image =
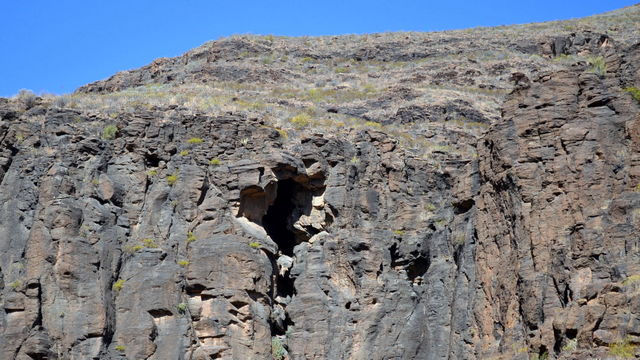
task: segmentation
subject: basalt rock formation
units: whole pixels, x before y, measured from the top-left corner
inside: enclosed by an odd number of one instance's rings
[[[434,33],[402,33],[310,38],[237,36],[208,43],[179,57],[154,61],[151,65],[81,87],[75,94],[58,97],[35,97],[25,93],[10,99],[0,99],[0,359],[571,359],[631,357],[640,355],[640,47],[639,5],[604,14],[570,21]]]

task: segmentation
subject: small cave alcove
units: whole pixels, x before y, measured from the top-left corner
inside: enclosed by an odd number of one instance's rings
[[[277,193],[274,201],[268,208],[262,219],[262,223],[265,230],[272,240],[276,243],[283,254],[289,256],[293,256],[293,249],[297,242],[297,238],[292,226],[301,214],[298,210],[296,204],[297,194],[300,190],[301,186],[291,179],[282,180],[277,183]]]

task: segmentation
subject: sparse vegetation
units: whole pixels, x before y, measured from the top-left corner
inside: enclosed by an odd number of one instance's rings
[[[114,125],[107,125],[103,130],[102,134],[102,138],[106,140],[112,140],[116,138],[118,132],[118,128]]]
[[[272,356],[274,360],[283,360],[287,353],[286,349],[285,349],[281,339],[279,337],[275,336],[273,337],[272,338]]]
[[[129,254],[132,254],[143,249],[145,247],[142,245],[135,245],[133,246],[129,246],[125,248],[125,252]]]
[[[563,346],[561,350],[564,352],[571,352],[576,350],[577,348],[577,339],[574,338],[567,341],[567,343]]]
[[[626,339],[616,343],[609,345],[609,353],[619,359],[631,359],[635,358],[635,356],[637,349],[637,345],[631,343],[628,337]]]
[[[116,281],[115,281],[112,286],[112,289],[117,292],[121,291],[125,283],[125,281],[124,279],[120,279]]]
[[[604,58],[600,56],[596,57],[589,57],[587,60],[591,66],[590,71],[602,77],[606,74],[607,70],[607,66]]]
[[[189,265],[191,263],[187,260],[181,260],[177,262],[181,267],[185,267]]]
[[[635,275],[628,276],[622,283],[623,286],[629,286],[633,284],[640,282],[640,274],[633,274]]]
[[[150,238],[146,238],[142,240],[144,247],[149,248],[156,248],[158,247],[154,240]]]
[[[405,231],[403,230],[394,230],[393,233],[398,236],[403,236],[405,233]]]
[[[183,314],[185,314],[188,308],[188,305],[185,303],[179,303],[177,306],[178,313]]]
[[[21,101],[28,108],[34,107],[37,99],[37,95],[30,90],[25,89],[21,89],[15,97],[17,99]]]
[[[220,159],[216,158],[212,158],[209,162],[209,164],[214,166],[218,166],[222,164],[222,161]]]
[[[429,212],[433,212],[437,209],[435,205],[431,203],[428,203],[424,205],[424,209]]]
[[[203,138],[193,137],[189,139],[188,138],[187,143],[192,144],[200,144],[204,142]]]
[[[167,181],[168,184],[172,186],[173,185],[178,181],[178,175],[179,174],[175,173],[171,175],[169,175],[166,177]]]
[[[153,177],[158,175],[158,174],[157,170],[153,169],[148,171],[147,170],[147,174],[149,177]]]
[[[261,247],[261,244],[257,242],[253,242],[249,243],[250,244],[248,245],[252,248],[256,249]]]
[[[193,232],[188,232],[187,237],[187,243],[190,243],[196,241],[197,239]]]
[[[184,150],[180,151],[179,155],[182,156],[187,156],[189,155],[189,151],[187,150]]]
[[[8,284],[9,287],[14,290],[20,287],[22,284],[20,280],[16,280]]]
[[[636,100],[640,105],[640,89],[636,87],[628,87],[622,90],[629,93],[635,101]]]
[[[295,116],[290,119],[290,123],[296,128],[303,128],[309,125],[310,121],[311,121],[311,117],[309,114],[303,113]]]
[[[124,345],[116,345],[114,348],[116,351],[123,352],[127,349],[126,348]]]

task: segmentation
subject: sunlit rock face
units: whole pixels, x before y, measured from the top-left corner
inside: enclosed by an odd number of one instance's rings
[[[239,36],[208,43],[177,58],[167,59],[84,86],[72,95],[38,98],[27,93],[0,101],[0,359],[552,359],[633,357],[640,345],[640,95],[640,8],[636,6],[593,17],[562,22],[435,33],[402,33],[310,38]]]

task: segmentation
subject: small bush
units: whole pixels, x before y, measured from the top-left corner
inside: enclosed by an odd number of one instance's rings
[[[300,114],[295,116],[290,119],[290,123],[295,127],[298,128],[302,128],[308,126],[310,122],[311,118],[311,116],[307,114]]]
[[[609,345],[609,350],[610,354],[618,358],[627,359],[631,359],[635,358],[635,354],[636,352],[637,346],[631,343],[630,343],[629,339],[625,339],[625,340]]]
[[[187,237],[187,243],[189,243],[193,242],[197,240],[196,236],[192,233],[194,232],[188,232]]]
[[[177,173],[173,173],[175,174],[169,175],[166,177],[168,185],[173,185],[177,182],[178,178],[178,174]]]
[[[187,150],[184,150],[180,151],[179,155],[181,156],[185,156],[189,155],[189,151]]]
[[[158,247],[154,240],[150,238],[146,238],[142,240],[144,247],[151,248],[156,248]]]
[[[633,99],[637,101],[640,105],[640,89],[636,87],[628,87],[624,89],[622,89],[626,92],[630,93]]]
[[[392,232],[396,235],[401,236],[405,234],[405,231],[401,230],[395,230]]]
[[[272,356],[274,360],[283,360],[287,353],[287,352],[282,343],[282,340],[278,337],[272,337]]]
[[[425,203],[424,209],[427,211],[432,212],[436,210],[436,206],[435,205],[431,203],[427,203],[426,205]]]
[[[209,162],[209,164],[214,166],[218,166],[222,164],[222,161],[220,159],[216,158],[212,158]]]
[[[126,281],[122,279],[118,279],[112,286],[112,289],[117,292],[119,292],[123,287],[125,282]]]
[[[339,74],[341,73],[345,73],[349,72],[349,69],[345,67],[336,67],[334,71]]]
[[[22,285],[21,281],[17,280],[8,284],[9,287],[14,290],[18,288]]]
[[[261,244],[257,242],[253,242],[249,243],[249,245],[251,248],[257,249],[261,247]]]
[[[193,137],[189,139],[188,138],[187,143],[192,144],[200,144],[204,142],[203,138]]]
[[[147,175],[151,177],[157,176],[158,174],[157,170],[153,169],[147,172]]]
[[[16,96],[16,100],[17,99],[24,103],[27,108],[31,108],[31,107],[35,106],[36,100],[37,100],[37,96],[30,90],[25,89],[21,89]]]
[[[106,140],[112,140],[116,138],[118,132],[118,128],[114,125],[107,125],[103,130],[102,134],[102,138]]]
[[[367,121],[365,124],[366,126],[378,128],[382,128],[382,124],[375,122],[371,121]]]
[[[598,57],[592,57],[588,58],[588,61],[591,66],[591,67],[590,71],[600,76],[604,76],[606,74],[607,70],[607,66],[604,58],[600,56]]]
[[[124,345],[116,345],[115,348],[116,351],[123,352],[127,349],[126,348]]]
[[[185,267],[189,265],[191,263],[187,260],[181,260],[177,262],[181,267]]]
[[[188,308],[187,304],[185,303],[181,303],[177,305],[177,309],[180,314],[185,314]]]

